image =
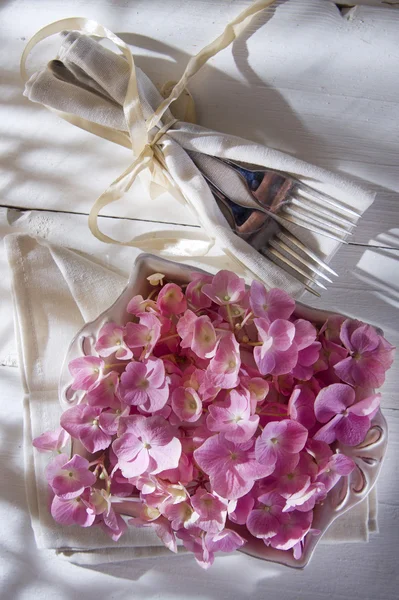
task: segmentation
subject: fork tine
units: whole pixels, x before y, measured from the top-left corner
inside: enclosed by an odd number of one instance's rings
[[[349,235],[353,232],[341,226],[330,223],[326,223],[326,221],[317,217],[317,216],[306,214],[309,212],[303,206],[297,209],[293,209],[288,205],[283,206],[283,212],[289,214],[295,218],[297,217],[308,222],[313,222],[315,226],[327,227],[336,231],[344,235],[348,234]]]
[[[321,297],[320,293],[315,290],[309,286],[306,282],[309,281],[309,277],[304,277],[297,273],[290,273],[292,277],[293,277],[303,285],[304,285],[305,289],[310,292],[317,297]],[[278,260],[275,255],[267,248],[265,248],[260,252],[275,264],[281,268],[282,268],[280,263],[285,261]]]
[[[334,276],[338,277],[338,275],[329,265],[319,258],[317,254],[312,251],[295,236],[287,230],[277,232],[277,237],[282,240],[290,242],[301,250],[306,254],[324,269],[331,273]]]
[[[326,203],[357,218],[359,218],[361,215],[352,209],[348,207],[342,202],[325,193],[321,193],[315,190],[306,184],[303,183],[295,178],[295,180],[297,183],[297,191],[306,193],[306,198],[310,201],[323,203]]]
[[[297,272],[308,280],[315,284],[319,287],[325,290],[328,289],[324,285],[315,279],[311,278],[313,277],[307,273],[300,267],[294,264],[290,259],[283,255],[280,251],[273,248],[267,248],[268,253],[269,252],[286,264],[292,269]]]
[[[277,241],[272,239],[267,243],[271,246],[277,250],[281,249],[290,255],[296,260],[301,263],[311,271],[323,279],[332,284],[332,280],[323,273],[319,269],[312,265],[286,244],[280,240]]]
[[[352,227],[356,227],[356,223],[350,220],[343,217],[339,216],[334,212],[318,207],[317,210],[314,207],[306,205],[306,207],[303,199],[298,199],[294,197],[290,197],[290,204],[297,207],[302,209],[317,216],[324,216],[329,219],[334,220],[340,223],[348,228]]]
[[[317,234],[322,235],[325,237],[328,237],[337,241],[341,243],[347,244],[348,242],[343,238],[341,238],[310,224],[304,219],[293,218],[289,215],[284,215],[284,217],[280,216],[279,218],[290,222],[296,225],[304,228]]]

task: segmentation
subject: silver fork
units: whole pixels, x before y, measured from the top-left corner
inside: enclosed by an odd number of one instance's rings
[[[325,290],[327,288],[314,277],[317,276],[329,282],[333,282],[321,269],[328,271],[332,275],[338,276],[319,256],[307,247],[282,224],[276,215],[259,210],[242,206],[229,198],[210,180],[208,176],[202,173],[209,186],[220,209],[233,231],[275,264],[286,271],[303,284],[308,291],[319,297],[319,293],[310,286],[314,284]]]
[[[220,162],[228,166],[239,175],[245,186],[260,208],[270,211],[286,221],[319,234],[345,243],[346,236],[351,234],[356,224],[352,219],[358,219],[360,215],[340,201],[326,194],[318,192],[298,179],[286,173],[264,168],[249,168],[230,160],[214,157]]]

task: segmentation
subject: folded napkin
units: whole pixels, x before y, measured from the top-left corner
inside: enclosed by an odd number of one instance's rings
[[[46,68],[34,74],[26,83],[25,94],[29,99],[51,108],[65,119],[87,130],[133,149],[134,162],[96,202],[89,219],[90,230],[106,243],[115,241],[101,233],[97,225],[97,213],[108,204],[120,198],[130,187],[137,174],[148,182],[150,170],[152,180],[170,187],[175,194],[181,194],[194,212],[210,241],[217,241],[226,253],[244,266],[249,277],[261,279],[268,287],[279,287],[298,297],[304,287],[287,273],[268,260],[232,231],[217,205],[209,188],[188,152],[195,152],[208,155],[215,175],[223,177],[222,167],[214,157],[263,166],[295,175],[316,189],[329,194],[347,204],[361,215],[372,202],[374,195],[347,179],[268,147],[237,137],[216,132],[174,117],[168,107],[182,91],[186,82],[208,58],[233,41],[248,17],[250,6],[225,31],[221,36],[191,60],[182,78],[166,101],[143,71],[136,67],[127,45],[116,36],[98,24],[81,19],[71,19],[53,24],[37,33],[24,52],[23,62],[35,43],[65,27],[76,31],[65,31],[57,59],[50,62]],[[341,243],[295,227],[287,226],[307,245],[329,261]],[[180,240],[167,244],[161,253],[177,258],[181,255],[194,255],[199,251],[204,252],[204,244],[195,245],[192,239],[185,243],[183,234]],[[96,39],[106,37],[115,43],[124,54],[118,54],[104,47]],[[257,11],[271,2],[257,0]],[[142,247],[143,240],[131,240],[130,244]],[[159,164],[167,170],[161,171]]]
[[[46,430],[57,429],[61,412],[58,396],[58,380],[66,352],[72,339],[86,321],[92,320],[113,303],[127,283],[128,273],[123,277],[110,269],[81,256],[73,251],[24,234],[11,234],[4,239],[11,273],[16,333],[20,366],[24,390],[24,445],[27,497],[36,542],[39,549],[52,550],[79,564],[97,564],[126,561],[135,558],[171,554],[151,530],[130,527],[116,544],[99,528],[82,529],[77,526],[63,527],[54,522],[48,510],[47,487],[44,472],[49,459],[48,454],[40,453],[32,447],[32,439]],[[328,542],[352,542],[367,541],[369,532],[376,531],[376,499],[374,490],[365,500],[334,522],[322,540]]]

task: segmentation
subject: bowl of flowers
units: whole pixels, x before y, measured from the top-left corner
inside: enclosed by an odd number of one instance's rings
[[[347,317],[303,306],[279,289],[268,290],[255,280],[248,289],[243,279],[226,270],[213,275],[148,255],[139,256],[127,286],[113,306],[81,330],[70,345],[61,374],[59,392],[63,410],[58,431],[44,433],[33,441],[38,450],[57,450],[46,471],[51,497],[51,515],[60,524],[102,528],[116,543],[128,527],[150,527],[172,552],[181,543],[205,569],[213,563],[215,552],[238,550],[257,557],[295,567],[305,567],[324,532],[336,518],[365,498],[376,482],[387,446],[387,426],[380,409],[380,388],[393,359],[394,349],[375,327]]]

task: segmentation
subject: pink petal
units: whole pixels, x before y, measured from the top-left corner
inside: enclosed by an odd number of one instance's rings
[[[189,387],[178,387],[173,391],[172,398],[172,408],[175,413],[182,421],[193,422],[197,421],[200,417],[202,413],[202,403],[196,391]]]
[[[229,502],[228,509],[229,519],[233,522],[244,526],[250,513],[253,508],[255,501],[250,492],[237,500]]]
[[[92,406],[105,407],[111,407],[115,405],[115,394],[119,384],[119,377],[117,372],[112,371],[106,375],[93,386],[88,393],[87,391],[86,397],[88,404]]]
[[[362,442],[365,438],[367,433],[370,428],[370,419],[366,416],[359,416],[350,412],[347,417],[342,418],[335,428],[336,436],[339,441],[348,446],[355,446]]]
[[[157,300],[157,305],[159,308],[162,315],[181,314],[187,309],[187,302],[181,289],[176,283],[167,283],[159,292]]]
[[[212,277],[210,276],[197,273],[191,274],[192,280],[188,285],[186,289],[186,298],[189,303],[194,307],[198,309],[203,308],[207,308],[211,306],[212,302],[203,292],[202,289],[204,285],[212,283]]]
[[[316,421],[314,410],[315,395],[307,386],[303,385],[301,386],[296,386],[290,397],[288,405],[289,416],[294,420],[298,421],[302,425],[308,429],[308,430],[312,428]]]
[[[381,394],[377,393],[360,401],[356,402],[348,408],[348,412],[360,416],[369,416],[376,412],[380,405],[381,398]]]
[[[286,452],[294,454],[300,452],[304,448],[308,435],[307,429],[299,423],[289,420],[280,422],[280,427],[283,423],[286,429],[282,429],[281,434],[279,437],[279,447]],[[268,427],[268,425],[264,428]]]
[[[277,518],[269,512],[268,512],[263,509],[252,510],[247,520],[246,525],[249,531],[254,537],[261,538],[270,538],[277,534],[279,530],[279,522]]]
[[[351,385],[362,387],[378,388],[382,386],[385,380],[385,368],[377,358],[373,356],[364,356],[357,359],[353,357],[349,357],[337,363],[334,367],[335,372],[342,380]]]
[[[136,437],[133,433],[127,433],[123,433],[118,439],[113,441],[112,448],[118,458],[126,461],[130,461],[135,459],[140,451],[143,449],[143,442]]]
[[[68,367],[71,374],[74,378],[72,388],[76,390],[83,390],[88,391],[97,381],[100,377],[104,366],[103,360],[97,357],[89,356],[88,356],[75,359],[69,363]]]
[[[353,332],[351,339],[351,344],[355,351],[360,354],[364,354],[366,352],[371,352],[377,348],[379,344],[379,337],[374,327],[370,325],[362,325]]]
[[[156,474],[169,469],[173,469],[178,466],[182,448],[180,441],[174,437],[168,444],[161,446],[152,446],[149,450],[149,454],[156,464],[156,468],[151,470],[151,473]]]
[[[103,521],[99,523],[103,529],[111,538],[115,542],[117,542],[126,530],[127,526],[124,520],[120,514],[115,513],[112,508],[108,515],[103,515]]]
[[[162,387],[156,388],[149,387],[147,391],[148,401],[143,405],[143,409],[147,412],[155,412],[159,411],[164,408],[169,398],[169,386],[166,381]]]
[[[213,534],[207,534],[206,538],[207,540],[207,546],[209,551],[212,552],[222,551],[223,552],[232,552],[243,546],[246,542],[246,540],[233,530],[228,529],[224,529],[215,535]]]
[[[203,489],[198,489],[191,499],[192,506],[199,516],[199,518],[195,524],[205,531],[215,533],[223,529],[226,519],[227,508],[225,504],[215,496]]]
[[[80,430],[79,435],[79,439],[83,445],[89,452],[93,454],[101,450],[107,449],[112,440],[112,436],[102,430],[97,419],[90,425],[83,426]],[[93,423],[97,422],[97,424]]]
[[[35,438],[32,443],[35,448],[42,452],[59,450],[63,448],[67,443],[70,437],[68,433],[61,427],[60,427],[54,431],[48,431]]]
[[[336,440],[336,428],[341,421],[345,417],[341,414],[339,414],[334,416],[331,420],[324,425],[313,435],[313,439],[317,441],[321,441],[330,444]]]
[[[271,322],[277,319],[289,319],[295,308],[295,301],[285,292],[277,288],[271,289],[268,293],[261,282],[253,281],[251,285],[250,300],[252,310],[257,317],[267,317]]]
[[[147,371],[147,376],[151,384],[151,387],[159,388],[164,385],[165,379],[165,368],[162,360],[157,358],[148,358],[144,363],[146,367]]]
[[[316,338],[317,332],[314,326],[309,321],[302,319],[298,319],[295,323],[295,342],[299,350],[306,348],[312,344]]]
[[[332,469],[341,475],[345,475],[346,476],[350,474],[354,469],[356,465],[352,459],[343,454],[339,453],[333,455],[330,460],[330,464]]]
[[[316,417],[319,422],[325,423],[331,419],[335,415],[343,412],[355,401],[355,392],[350,386],[343,384],[333,384],[321,390],[317,396],[315,401],[314,408]]]
[[[280,351],[285,351],[289,349],[294,339],[296,329],[294,325],[290,322],[286,320],[280,319],[276,319],[270,326],[268,334],[273,338],[273,349]]]
[[[51,513],[55,521],[63,525],[70,525],[77,524],[83,527],[88,527],[92,525],[96,517],[94,510],[88,508],[81,498],[76,498],[69,500],[63,500],[55,496],[52,502],[51,509]]]
[[[217,338],[215,330],[209,318],[205,315],[196,319],[193,328],[193,338],[191,348],[200,358],[210,358],[215,354]]]
[[[203,293],[216,303],[220,305],[229,304],[239,302],[245,293],[245,282],[234,273],[226,270],[221,270],[213,277],[212,284],[205,284],[202,289]]]
[[[357,328],[362,326],[362,324],[359,320],[345,319],[341,324],[339,333],[340,339],[349,351],[353,351],[356,349],[352,345],[351,341],[351,337],[354,332]],[[337,341],[338,344],[338,340]]]
[[[133,459],[127,461],[123,458],[120,458],[118,462],[119,467],[123,475],[128,479],[139,476],[147,471],[150,467],[151,463],[148,450],[142,447],[138,452]]]

